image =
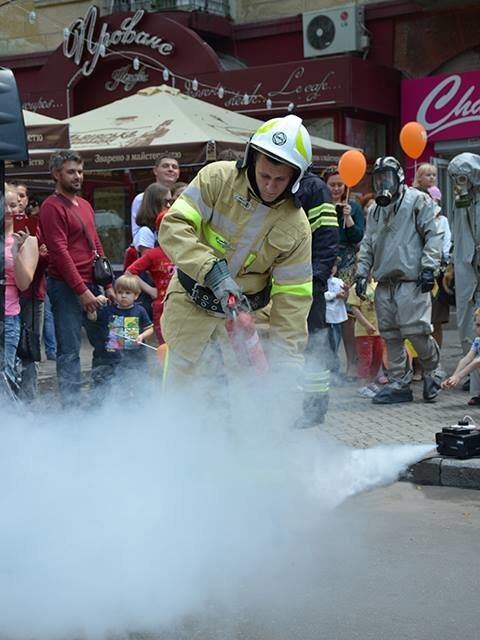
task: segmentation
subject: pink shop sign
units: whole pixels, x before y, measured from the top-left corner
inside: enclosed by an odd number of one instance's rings
[[[473,138],[480,137],[480,72],[475,72],[454,73],[413,80],[406,80],[402,82],[402,124],[414,120],[420,122],[425,128],[429,141]]]

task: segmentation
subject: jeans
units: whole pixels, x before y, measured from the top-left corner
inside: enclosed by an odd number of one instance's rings
[[[17,357],[19,361],[19,369],[21,372],[19,395],[23,400],[33,400],[37,395],[38,362],[41,360],[41,343],[44,318],[44,301],[34,298],[28,298],[23,296],[20,298],[21,306],[21,334],[19,346],[17,352]]]
[[[339,372],[340,364],[338,356],[338,349],[341,341],[342,335],[341,322],[336,324],[328,324],[328,332],[329,342],[332,354],[332,365],[330,369],[333,372]]]
[[[64,281],[48,277],[47,285],[54,321],[57,344],[57,351],[56,366],[58,387],[62,404],[67,405],[71,403],[78,404],[80,400],[81,381],[80,358],[81,336],[81,326],[85,328],[89,341],[93,348],[92,363],[92,378],[95,379],[95,375],[104,365],[104,349],[106,334],[104,326],[99,322],[88,320],[87,315],[83,310],[77,295]],[[97,296],[100,291],[96,285],[88,285],[89,289]]]
[[[55,356],[56,352],[56,342],[54,321],[50,301],[47,294],[44,301],[44,315],[43,338],[45,347],[45,351],[47,356]]]
[[[16,373],[16,354],[20,336],[21,323],[20,318],[20,314],[12,316],[5,316],[4,358],[5,374],[12,390],[17,392],[18,388]]]

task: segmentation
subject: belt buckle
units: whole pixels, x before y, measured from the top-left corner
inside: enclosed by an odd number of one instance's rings
[[[190,294],[191,299],[194,303],[199,304],[200,304],[200,299],[199,284],[195,283]]]

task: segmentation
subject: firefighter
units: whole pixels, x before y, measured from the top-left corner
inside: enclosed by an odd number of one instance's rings
[[[296,196],[298,202],[303,208],[310,224],[312,236],[313,301],[308,317],[308,341],[305,356],[303,415],[296,423],[297,428],[306,428],[323,423],[328,409],[330,378],[329,370],[333,365],[333,355],[330,347],[328,329],[326,321],[326,303],[324,294],[327,289],[327,282],[338,253],[339,231],[337,215],[328,189],[324,181],[309,170],[303,178]]]
[[[440,266],[442,246],[442,235],[435,222],[434,203],[429,195],[404,184],[404,174],[400,164],[393,156],[378,158],[374,164],[373,177],[376,205],[369,215],[366,233],[361,243],[357,263],[356,292],[359,297],[364,297],[369,272],[378,283],[375,294],[375,304],[380,333],[386,342],[388,357],[388,376],[390,383],[384,386],[372,399],[373,404],[386,404],[413,401],[411,388],[412,372],[408,367],[404,341],[408,337],[418,354],[419,360],[424,369],[423,399],[428,402],[433,401],[437,396],[444,373],[439,367],[439,348],[431,333],[431,291],[435,283],[435,276]]]
[[[193,376],[212,375],[221,359],[226,365],[230,356],[225,325],[225,311],[230,295],[234,296],[238,307],[255,311],[264,307],[271,301],[267,354],[272,370],[286,367],[291,371],[302,365],[307,335],[307,317],[312,299],[311,238],[310,226],[304,212],[294,198],[304,174],[311,162],[311,141],[301,119],[293,114],[266,121],[247,142],[243,160],[215,162],[204,167],[175,202],[163,219],[159,233],[160,244],[177,268],[168,290],[161,324],[163,335],[169,347],[169,356],[167,381],[190,383]]]
[[[480,155],[466,152],[458,155],[452,159],[448,166],[448,174],[452,182],[455,193],[455,203],[451,222],[453,247],[452,255],[455,274],[455,295],[458,331],[464,355],[470,350],[472,341],[474,337],[473,326],[473,311],[480,306]],[[480,375],[478,371],[470,373],[470,391],[473,396],[469,404],[480,405]]]

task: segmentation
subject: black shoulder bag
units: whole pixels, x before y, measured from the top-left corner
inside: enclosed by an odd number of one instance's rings
[[[99,255],[82,219],[74,209],[70,201],[65,197],[57,193],[56,194],[69,208],[81,223],[83,232],[93,253],[93,279],[95,283],[101,286],[104,286],[113,282],[114,278],[113,270],[107,257]]]

